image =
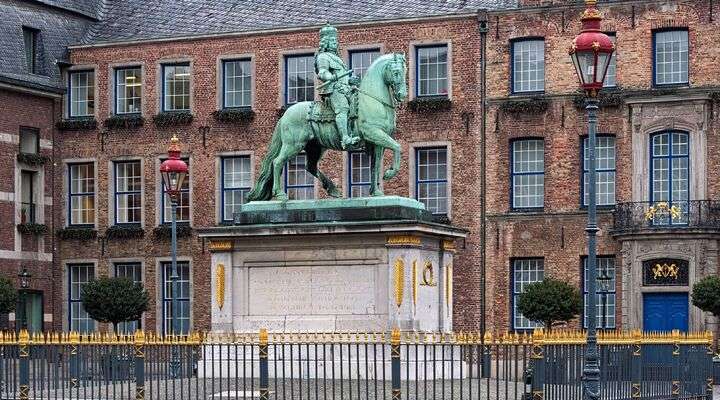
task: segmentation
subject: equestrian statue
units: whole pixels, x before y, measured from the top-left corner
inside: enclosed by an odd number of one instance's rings
[[[396,128],[396,108],[407,98],[406,67],[405,55],[398,53],[385,54],[376,59],[367,70],[361,80],[352,74],[338,53],[338,37],[336,28],[328,25],[320,29],[320,42],[319,51],[315,58],[316,76],[321,83],[316,87],[321,100],[295,103],[287,109],[276,125],[267,154],[263,160],[258,180],[248,196],[248,201],[277,200],[287,200],[282,179],[283,170],[288,160],[304,150],[307,156],[306,169],[321,182],[324,189],[331,197],[341,197],[341,193],[332,181],[318,169],[319,160],[327,149],[346,151],[364,151],[371,158],[371,178],[370,195],[383,196],[379,179],[385,148],[393,151],[393,164],[382,175],[387,181],[398,174],[400,166],[400,145],[392,137]]]

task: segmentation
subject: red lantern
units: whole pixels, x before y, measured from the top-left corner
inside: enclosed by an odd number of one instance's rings
[[[180,150],[179,139],[174,134],[168,149],[168,159],[162,162],[160,169],[165,189],[172,201],[176,201],[184,180],[187,175],[188,169],[187,164],[183,161],[180,158],[181,151]]]
[[[602,16],[595,6],[598,0],[586,0],[586,9],[581,16],[582,26],[582,31],[573,41],[569,53],[571,57],[582,87],[591,97],[595,97],[598,91],[602,88],[609,64],[615,50],[615,46],[611,39],[600,30]]]

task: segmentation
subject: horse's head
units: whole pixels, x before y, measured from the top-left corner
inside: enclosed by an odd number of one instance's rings
[[[394,53],[392,58],[386,65],[384,73],[384,82],[390,87],[395,100],[399,102],[403,101],[408,95],[406,79],[406,64],[405,55],[400,53]]]

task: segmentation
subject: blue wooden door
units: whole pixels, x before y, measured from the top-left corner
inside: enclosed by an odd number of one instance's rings
[[[676,329],[686,333],[688,329],[688,314],[689,310],[688,297],[688,293],[645,293],[643,304],[643,328],[645,331],[662,332],[666,332]]]

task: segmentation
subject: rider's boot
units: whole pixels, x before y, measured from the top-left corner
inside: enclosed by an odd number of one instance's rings
[[[349,132],[348,127],[347,115],[341,113],[337,114],[335,119],[337,128],[341,135],[341,145],[343,149],[345,149],[357,143],[358,142],[358,138],[350,136]]]

